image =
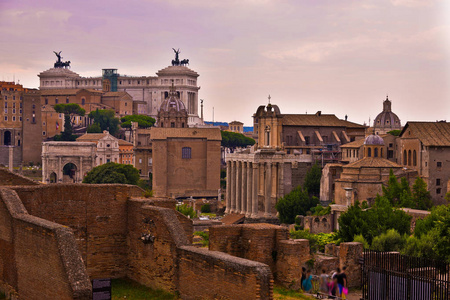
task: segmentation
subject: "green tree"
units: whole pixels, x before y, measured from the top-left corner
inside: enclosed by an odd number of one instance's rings
[[[110,162],[105,164],[98,166],[94,168],[89,172],[88,172],[83,181],[83,183],[97,184],[114,183],[126,184],[137,185],[140,177],[137,169],[130,165],[121,164]]]
[[[255,144],[255,140],[251,138],[247,137],[242,134],[233,132],[225,131],[221,131],[222,138],[221,145],[228,148],[233,149],[240,147],[246,147],[250,145],[254,145]]]
[[[137,122],[139,128],[146,128],[154,126],[154,125],[156,121],[155,119],[149,116],[143,115],[128,115],[126,116],[125,116],[120,119],[122,128],[131,128],[131,122]]]
[[[378,236],[390,229],[394,229],[402,235],[405,234],[409,234],[411,217],[401,210],[397,209],[394,209],[389,201],[386,197],[377,196],[375,204],[371,209],[363,210],[357,202],[344,213],[340,217],[338,220],[339,224],[339,235],[343,241],[350,242],[353,240],[356,235],[362,235],[370,245],[374,237]]]
[[[407,235],[401,235],[394,229],[390,229],[383,233],[378,236],[374,237],[371,247],[372,250],[389,252],[392,251],[399,251],[403,249],[405,244],[407,240]]]
[[[401,186],[398,181],[395,175],[394,174],[392,169],[390,169],[389,179],[388,182],[387,186],[382,186],[382,188],[383,196],[387,198],[391,203],[391,204],[395,206],[400,200],[400,198],[403,192]]]
[[[400,136],[401,132],[401,130],[392,130],[386,133],[396,136]]]
[[[91,125],[87,128],[87,133],[102,133],[102,131],[99,124],[95,123]]]
[[[316,164],[314,164],[308,171],[305,178],[304,187],[308,191],[310,196],[314,196],[319,197],[320,193],[320,183],[322,172],[321,168]]]
[[[77,104],[73,103],[68,104],[57,104],[53,106],[56,112],[64,114],[64,130],[61,135],[58,135],[54,137],[55,140],[68,141],[75,141],[77,137],[73,135],[73,128],[76,116],[84,116],[86,111]]]
[[[96,109],[98,110],[92,111],[89,114],[89,118],[93,119],[94,123],[99,125],[101,129],[101,131],[108,130],[111,135],[114,135],[118,132],[119,128],[119,119],[115,116],[115,112],[112,110],[102,110]]]
[[[299,184],[299,186],[283,197],[279,199],[275,207],[279,214],[280,222],[283,223],[291,224],[295,222],[295,217],[298,215],[304,215],[319,203],[318,197],[310,197],[307,190],[302,188]]]
[[[427,185],[423,179],[419,177],[418,176],[413,185],[413,189],[412,193],[413,199],[415,206],[414,208],[425,210],[431,208],[432,205],[430,192],[427,189]]]

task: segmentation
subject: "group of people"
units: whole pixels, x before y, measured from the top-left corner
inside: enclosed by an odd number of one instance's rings
[[[345,300],[348,293],[348,286],[346,272],[345,274],[346,267],[343,267],[342,272],[340,268],[337,268],[335,272],[331,276],[327,274],[325,269],[322,270],[322,273],[319,278],[320,282],[320,292],[329,295],[331,299],[338,297]],[[312,279],[311,270],[306,270],[303,266],[302,271],[301,284],[303,291],[310,292],[312,289]]]

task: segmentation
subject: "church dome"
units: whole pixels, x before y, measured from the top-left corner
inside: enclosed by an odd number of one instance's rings
[[[390,101],[387,96],[386,99],[383,103],[383,111],[379,114],[376,117],[374,121],[373,126],[375,129],[380,129],[383,133],[390,130],[401,129],[401,123],[399,118],[396,114],[392,112],[391,107],[391,101]]]
[[[364,145],[384,145],[384,140],[379,135],[375,135],[374,134],[367,136],[364,142]]]
[[[186,111],[186,108],[184,104],[179,98],[174,86],[172,82],[172,86],[170,90],[168,98],[165,99],[162,103],[160,107],[160,112],[165,111],[167,112],[173,109],[178,112],[181,111]]]

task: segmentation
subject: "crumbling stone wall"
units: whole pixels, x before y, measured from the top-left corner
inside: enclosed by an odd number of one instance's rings
[[[15,191],[7,189],[0,189],[0,280],[6,283],[3,287],[8,287],[8,294],[13,290],[20,294],[20,299],[90,299],[92,292],[91,284],[71,230],[64,226],[29,215]]]
[[[4,206],[10,202],[0,202],[0,280],[8,282],[8,286],[0,284],[0,289],[10,289],[18,292],[18,297],[25,299],[90,299],[92,291],[90,280],[97,277],[129,277],[148,286],[178,292],[183,299],[213,299],[218,295],[223,299],[272,299],[273,278],[267,265],[212,251],[198,250],[189,244],[193,228],[192,221],[174,210],[175,204],[174,200],[139,197],[143,191],[133,186],[117,185],[55,184],[38,186],[16,186],[5,190],[14,195],[19,217],[13,216]],[[27,215],[27,209],[37,216]]]
[[[341,243],[339,251],[339,260],[340,268],[346,267],[347,282],[349,287],[353,287],[360,286],[361,282],[361,267],[359,261],[361,257],[362,259],[363,253],[363,246],[361,243],[353,242],[347,243]]]
[[[331,214],[327,214],[329,215],[317,216],[298,216],[297,218],[303,219],[303,226],[305,230],[309,230],[309,232],[314,234],[321,233],[331,233],[333,230],[333,218]]]
[[[0,168],[0,186],[5,186],[26,185],[39,185],[40,183],[38,182],[23,176],[16,174],[15,174],[4,168]]]

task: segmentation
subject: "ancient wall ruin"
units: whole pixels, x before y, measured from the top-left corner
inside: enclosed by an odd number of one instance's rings
[[[145,285],[179,293],[182,298],[212,299],[218,295],[223,299],[271,299],[273,279],[271,270],[266,264],[235,257],[228,254],[200,249],[191,245],[193,222],[174,210],[175,201],[170,199],[142,198],[142,190],[134,186],[119,185],[52,184],[36,186],[13,186],[0,190],[0,282],[0,290],[9,292],[25,299],[90,299],[92,291],[90,280],[107,277],[111,278],[128,277]]]

